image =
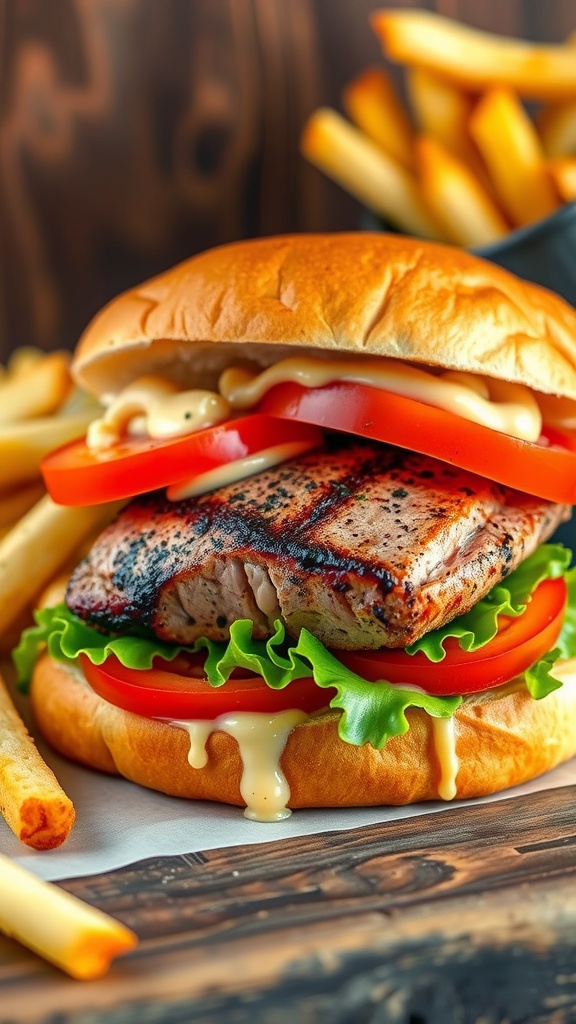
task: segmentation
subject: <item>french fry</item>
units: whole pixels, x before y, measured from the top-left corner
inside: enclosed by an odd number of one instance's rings
[[[566,202],[576,200],[576,156],[562,158],[549,162],[548,169],[557,190],[562,200]]]
[[[576,155],[576,98],[562,103],[548,104],[542,107],[536,118],[536,124],[546,155],[552,158]],[[566,45],[572,48],[576,58],[576,30],[567,37]]]
[[[73,825],[75,814],[72,802],[63,791],[53,773],[43,760],[27,730],[10,697],[4,680],[0,677],[0,809],[7,823],[16,836],[25,844],[39,850],[52,849],[59,846],[66,840]]]
[[[5,631],[19,614],[48,583],[93,528],[99,523],[105,523],[123,503],[75,508],[58,506],[46,495],[32,508],[0,542],[0,632]]]
[[[386,55],[394,61],[428,69],[472,92],[480,92],[498,85],[515,89],[522,96],[534,99],[558,99],[576,98],[576,63],[573,50],[567,44],[545,45],[494,35],[474,29],[427,10],[388,9],[374,12],[371,22]]]
[[[305,157],[345,188],[361,202],[403,230],[420,237],[438,239],[440,234],[425,205],[415,178],[402,166],[336,112],[327,108],[320,108],[310,118],[305,126],[301,140],[301,148]]]
[[[503,89],[493,89],[482,97],[475,109],[470,120],[470,131],[489,171],[502,207],[516,226],[529,224],[550,214],[559,204],[551,181],[546,169],[544,154],[535,128],[517,97],[512,93]]]
[[[35,479],[40,476],[39,465],[40,460],[53,449],[84,435],[89,423],[94,417],[91,411],[74,416],[59,416],[43,417],[9,425],[0,425],[0,488],[4,490]]]
[[[63,352],[54,352],[29,364],[25,372],[12,373],[8,372],[0,381],[0,424],[13,423],[33,417],[47,415],[58,409],[71,388],[71,381],[69,369],[70,356]]]
[[[33,346],[20,346],[13,351],[9,358],[7,366],[7,371],[9,375],[18,377],[26,374],[30,368],[46,357],[46,353],[40,348]]]
[[[421,134],[434,138],[447,150],[470,167],[485,189],[494,198],[491,183],[484,166],[470,136],[468,126],[474,105],[474,98],[457,86],[441,78],[436,74],[423,68],[415,67],[406,70],[406,82],[408,95],[417,125]]]
[[[0,854],[0,929],[7,935],[14,938],[76,979],[87,980],[98,978],[106,973],[113,958],[130,950],[137,944],[137,937],[125,926],[99,910],[90,906],[57,886],[44,881]]]
[[[399,98],[388,74],[382,69],[370,68],[357,76],[343,91],[343,105],[352,122],[387,153],[394,157],[409,170],[414,170],[415,164],[413,149],[413,130],[406,111]]]
[[[445,230],[447,238],[455,244],[471,247],[489,244],[507,233],[508,225],[480,182],[466,165],[451,154],[435,139],[424,136],[417,140],[416,147],[420,168],[420,182],[423,193],[435,217]]]
[[[0,491],[0,530],[5,530],[6,527],[11,527],[39,501],[44,492],[43,484],[39,481],[34,481],[6,491]]]
[[[561,104],[548,106],[541,111],[537,119],[537,125],[544,150],[547,156],[554,158],[576,155],[576,100]]]

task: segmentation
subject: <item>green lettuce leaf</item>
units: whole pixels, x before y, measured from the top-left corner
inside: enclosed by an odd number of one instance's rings
[[[253,624],[250,620],[239,620],[231,625],[229,642],[220,644],[203,638],[192,647],[170,645],[158,641],[131,637],[111,638],[99,633],[79,620],[63,604],[36,612],[36,626],[26,631],[13,655],[22,689],[27,688],[38,653],[46,646],[51,657],[59,661],[72,662],[83,653],[95,664],[101,665],[109,654],[114,654],[124,666],[142,669],[151,667],[154,656],[172,659],[182,651],[193,652],[206,648],[205,670],[209,684],[216,687],[223,685],[235,668],[243,668],[262,676],[270,688],[281,689],[293,680],[313,675],[317,686],[336,691],[329,701],[329,707],[340,709],[339,734],[344,741],[356,745],[368,743],[379,749],[393,736],[404,734],[409,726],[405,712],[409,706],[421,707],[433,717],[450,717],[461,703],[461,697],[436,697],[395,686],[383,681],[375,683],[368,682],[346,668],[307,630],[302,630],[297,644],[291,648],[287,645],[284,625],[278,621],[273,636],[266,641],[252,638]]]
[[[568,659],[576,657],[576,566],[565,573],[565,579],[568,591],[568,597],[562,629],[558,638],[556,647],[545,655],[525,672],[524,679],[529,692],[534,699],[541,699],[554,690],[560,688],[563,684],[553,676],[554,663],[559,659]]]
[[[557,578],[565,574],[571,558],[571,552],[560,545],[542,545],[503,581],[498,584],[468,612],[457,617],[442,627],[430,632],[410,646],[406,647],[406,652],[412,655],[421,650],[431,662],[440,663],[445,657],[444,641],[449,637],[456,638],[462,650],[472,653],[491,641],[498,631],[498,617],[502,615],[514,617],[522,614],[532,592],[539,583],[548,578]]]
[[[389,684],[385,681],[367,682],[344,666],[324,648],[322,644],[306,630],[302,630],[295,650],[297,654],[305,657],[312,667],[315,683],[322,687],[335,687],[336,693],[330,702],[330,707],[342,710],[338,728],[340,739],[357,746],[369,743],[377,749],[381,749],[391,737],[401,735],[408,731],[409,723],[405,713],[409,707],[419,707],[435,718],[450,718],[462,702],[462,697],[438,697]]]
[[[554,678],[552,673],[554,664],[560,656],[559,648],[555,648],[543,656],[535,664],[525,671],[524,676],[524,681],[529,692],[532,697],[537,700],[541,699],[562,686],[562,682]]]
[[[270,688],[281,689],[293,680],[312,675],[317,686],[334,691],[329,700],[330,708],[340,709],[339,734],[344,741],[356,745],[369,743],[379,750],[392,736],[402,735],[410,727],[406,713],[408,707],[419,707],[433,717],[446,718],[453,714],[462,701],[461,697],[436,697],[382,681],[368,682],[341,664],[311,633],[303,629],[296,643],[288,641],[283,623],[276,621],[273,635],[267,640],[253,639],[253,622],[241,619],[231,626],[229,641],[218,643],[202,638],[191,648],[138,637],[111,637],[101,633],[76,618],[64,604],[36,612],[36,626],[24,632],[13,656],[22,689],[27,688],[37,656],[45,647],[54,660],[73,662],[82,654],[100,666],[111,653],[126,667],[141,669],[150,668],[156,655],[170,661],[182,652],[206,651],[205,671],[209,684],[215,687],[223,685],[237,667],[261,676]],[[411,646],[410,653],[421,650],[434,662],[444,658],[443,641],[449,636],[456,636],[464,650],[477,650],[496,634],[498,615],[521,615],[532,590],[544,579],[565,575],[568,586],[568,604],[564,625],[555,650],[544,656],[525,673],[526,686],[534,699],[540,699],[562,684],[552,676],[555,659],[576,657],[576,568],[566,572],[571,554],[558,545],[544,545],[503,582],[498,584],[471,612],[459,617],[445,627]]]
[[[557,642],[557,648],[559,652],[559,656],[565,659],[576,657],[576,566],[565,573],[565,579],[568,591],[568,597],[562,629]]]

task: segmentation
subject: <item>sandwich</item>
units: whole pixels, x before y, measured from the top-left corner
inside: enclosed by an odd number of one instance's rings
[[[236,804],[255,820],[276,820],[301,807],[397,804],[491,794],[541,774],[576,754],[576,582],[568,551],[552,537],[576,499],[576,313],[561,299],[461,250],[384,234],[290,235],[236,243],[203,253],[114,300],[90,323],[77,348],[72,369],[78,384],[101,399],[104,409],[84,438],[47,456],[42,470],[53,500],[70,505],[125,500],[125,505],[72,573],[62,601],[41,609],[14,656],[41,730],[56,749],[72,759],[174,796]]]

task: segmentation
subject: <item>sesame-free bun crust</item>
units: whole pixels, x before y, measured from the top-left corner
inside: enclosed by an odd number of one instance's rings
[[[115,299],[96,316],[80,340],[73,368],[79,383],[96,394],[114,394],[137,376],[152,372],[163,372],[188,386],[214,387],[221,370],[235,360],[248,358],[263,366],[300,350],[394,357],[424,364],[481,373],[530,386],[536,390],[576,399],[576,312],[560,298],[460,249],[381,233],[360,233],[282,236],[235,243],[202,253]]]
[[[213,732],[207,743],[208,763],[204,769],[193,769],[187,762],[189,739],[184,729],[122,711],[101,699],[69,668],[45,656],[37,663],[31,692],[32,708],[39,727],[51,744],[65,756],[105,772],[118,773],[143,786],[175,796],[243,805],[239,789],[242,767],[236,741],[223,732]],[[297,726],[290,734],[280,762],[291,789],[291,808],[403,804],[438,799],[440,772],[429,717],[417,709],[409,709],[410,730],[403,736],[390,740],[380,752],[368,745],[358,748],[340,741],[337,732],[338,713],[328,712]],[[457,797],[468,798],[494,793],[539,775],[576,754],[576,660],[564,664],[559,672],[566,685],[539,702],[521,690],[496,699],[466,702],[456,713],[456,747],[458,758]]]

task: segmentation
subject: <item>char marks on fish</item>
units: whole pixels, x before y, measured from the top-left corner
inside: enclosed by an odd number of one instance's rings
[[[196,499],[171,504],[160,492],[134,500],[100,536],[88,557],[74,571],[67,593],[68,606],[82,618],[111,632],[146,633],[188,645],[202,635],[219,641],[227,637],[230,624],[240,617],[253,619],[255,637],[270,636],[275,618],[282,618],[292,636],[304,626],[330,647],[355,649],[405,646],[469,608],[569,517],[569,508],[525,495],[427,457],[382,445],[356,443],[310,454]]]

